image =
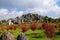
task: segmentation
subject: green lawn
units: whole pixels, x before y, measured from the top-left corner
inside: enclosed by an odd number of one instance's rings
[[[25,34],[28,38],[30,40],[45,40],[46,39],[46,35],[44,34],[44,30],[37,30],[33,32],[32,30],[27,30],[29,31],[25,32]],[[22,33],[20,29],[16,29],[18,30],[12,30],[10,31],[14,36],[17,40],[17,36],[21,33]],[[59,40],[60,39],[60,35],[56,35],[55,38],[55,40]]]

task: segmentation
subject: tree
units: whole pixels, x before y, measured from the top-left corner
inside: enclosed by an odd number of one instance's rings
[[[1,21],[0,24],[1,25],[2,25]]]
[[[6,21],[7,20],[2,20],[2,23],[5,23]]]
[[[48,22],[48,16],[46,16],[43,18],[43,22]]]
[[[53,19],[52,18],[48,18],[48,22],[53,22]]]
[[[57,21],[58,24],[60,22],[60,18],[58,18]]]
[[[31,30],[34,31],[37,29],[36,23],[33,23],[31,26]]]
[[[23,33],[24,33],[30,28],[27,28],[26,26],[21,28]]]
[[[52,38],[50,39],[54,40],[55,32],[55,25],[46,23],[45,22],[42,26],[42,27],[45,31],[45,33],[47,37],[48,38]]]

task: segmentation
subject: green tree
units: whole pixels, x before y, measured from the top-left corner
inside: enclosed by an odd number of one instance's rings
[[[52,18],[48,18],[48,21],[49,23],[54,21],[54,19]]]
[[[57,21],[58,24],[60,22],[60,18],[58,18]]]
[[[2,20],[2,23],[6,23],[7,21],[6,20]]]
[[[43,18],[43,22],[48,22],[48,16],[46,16]]]

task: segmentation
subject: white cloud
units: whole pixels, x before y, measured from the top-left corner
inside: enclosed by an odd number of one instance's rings
[[[6,9],[0,9],[0,20],[3,19],[14,18],[18,16],[21,16],[23,13],[23,11],[11,10],[13,11]]]
[[[60,17],[59,14],[60,16],[60,8],[57,4],[57,1],[59,0],[42,0],[41,3],[37,2],[38,5],[38,3],[42,5],[37,6],[37,5],[33,8],[28,10],[33,13],[37,13],[43,15],[47,15],[51,17],[53,18],[57,18]],[[52,14],[54,15],[48,15],[49,14],[53,13]]]
[[[41,14],[42,15],[46,15],[50,16],[54,18],[60,17],[60,8],[57,4],[57,2],[60,0],[3,0],[5,1],[1,0],[0,1],[0,5],[6,7],[10,7],[8,6],[19,8],[25,8],[25,11],[18,11],[15,9],[10,11],[7,9],[2,9],[4,10],[0,9],[0,15],[4,14],[5,15],[10,16],[8,17],[12,16],[10,17],[20,16],[24,13],[28,13],[28,12]],[[53,12],[53,15],[49,15],[47,14],[52,14]],[[8,1],[9,1],[9,2],[8,3]]]
[[[0,9],[0,14],[4,14],[4,15],[8,14],[8,9]]]

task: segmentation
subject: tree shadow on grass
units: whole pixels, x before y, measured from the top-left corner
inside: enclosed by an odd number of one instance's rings
[[[42,38],[44,37],[39,35],[37,36],[32,36],[32,38]]]
[[[45,36],[40,34],[41,33],[33,33],[31,34],[32,36],[30,37],[35,38],[43,38]]]
[[[56,32],[56,35],[60,35],[60,32]]]
[[[2,36],[0,36],[0,40],[2,40]]]

